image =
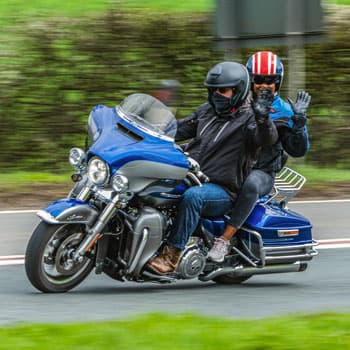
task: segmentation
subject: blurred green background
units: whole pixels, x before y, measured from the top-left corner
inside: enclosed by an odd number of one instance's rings
[[[206,100],[206,92],[203,82],[208,69],[216,63],[224,59],[224,53],[214,49],[212,37],[214,0],[188,0],[184,1],[162,0],[78,0],[70,1],[48,0],[2,0],[0,4],[0,163],[1,181],[7,182],[6,173],[21,179],[23,173],[51,173],[57,175],[68,172],[67,153],[72,146],[84,147],[87,117],[93,106],[100,103],[110,106],[120,103],[124,97],[133,92],[153,93],[161,79],[178,79],[182,85],[182,103],[178,107],[178,116],[185,116]],[[307,169],[312,177],[320,174],[320,168],[328,168],[328,179],[338,177],[340,181],[350,181],[349,117],[350,113],[350,11],[349,0],[324,2],[327,40],[319,44],[307,45],[306,50],[306,88],[312,96],[312,105],[310,109],[309,131],[312,147],[303,161],[296,164]],[[269,49],[279,54],[288,71],[287,47],[258,48],[241,50],[242,64],[254,50]],[[282,87],[282,97],[286,98],[287,80]]]

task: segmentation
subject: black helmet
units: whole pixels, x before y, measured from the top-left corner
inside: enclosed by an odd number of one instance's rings
[[[245,66],[239,63],[235,62],[221,62],[210,69],[205,80],[205,85],[208,89],[208,100],[212,105],[212,96],[214,88],[227,87],[231,87],[234,89],[234,93],[231,99],[230,103],[232,108],[238,108],[246,100],[249,90],[250,81],[248,72]]]

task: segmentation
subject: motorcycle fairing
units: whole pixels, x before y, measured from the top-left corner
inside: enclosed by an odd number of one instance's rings
[[[179,180],[183,179],[187,173],[189,164],[187,159],[181,150],[174,145],[173,140],[166,137],[158,136],[134,125],[121,116],[121,112],[114,108],[109,108],[101,105],[99,108],[93,110],[90,119],[94,121],[95,130],[98,130],[98,138],[90,148],[88,152],[88,159],[94,156],[98,156],[110,165],[112,176],[117,173],[128,177],[131,191],[138,192],[154,182],[162,179]],[[170,192],[174,188],[169,188]]]
[[[69,198],[65,198],[53,202],[49,204],[44,208],[36,214],[43,220],[48,223],[54,224],[63,223],[75,223],[92,224],[95,220],[99,214],[98,211],[91,206],[86,202],[80,200]]]

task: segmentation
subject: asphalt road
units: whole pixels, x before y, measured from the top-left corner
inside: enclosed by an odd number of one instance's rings
[[[148,312],[160,312],[175,313],[192,312],[206,315],[233,318],[258,318],[304,312],[341,311],[350,311],[350,300],[349,296],[350,284],[350,249],[341,249],[320,250],[320,255],[314,258],[305,272],[259,276],[254,276],[242,285],[230,286],[217,285],[211,282],[204,283],[197,281],[180,281],[170,285],[123,283],[117,282],[103,275],[96,276],[93,272],[79,287],[65,294],[42,294],[35,290],[30,284],[25,275],[23,265],[0,266],[0,324],[19,322],[59,322],[104,320],[131,317]],[[350,201],[345,202],[315,203],[291,203],[290,208],[301,213],[310,218],[314,225],[314,239],[350,238],[348,230],[350,219],[347,215],[350,208]],[[30,234],[37,221],[34,213],[2,213],[0,215],[0,255],[24,254],[26,244]]]
[[[231,286],[217,285],[211,282],[204,283],[197,281],[180,281],[170,285],[126,283],[120,283],[101,275],[97,276],[93,273],[79,286],[70,292],[62,294],[41,294],[32,287],[25,277],[23,265],[0,266],[0,324],[19,322],[51,323],[79,321],[91,321],[128,318],[149,312],[181,313],[188,312],[204,315],[238,319],[251,319],[299,313],[310,313],[328,311],[350,312],[350,300],[349,296],[350,284],[350,249],[333,249],[329,250],[321,250],[319,255],[311,262],[308,269],[301,273],[292,273],[261,276],[255,276],[240,285]]]
[[[312,202],[291,202],[289,205],[290,209],[298,212],[310,219],[313,225],[313,235],[316,240],[323,239],[346,238],[350,238],[350,219],[347,213],[350,213],[350,200],[346,201]],[[39,221],[35,214],[35,210],[31,211],[16,212],[0,212],[0,256],[7,255],[24,255],[26,245],[31,233],[36,225]]]

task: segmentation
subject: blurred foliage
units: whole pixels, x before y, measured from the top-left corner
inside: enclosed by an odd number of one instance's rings
[[[228,308],[226,318],[213,318],[190,314],[168,315],[161,313],[146,314],[131,319],[103,322],[94,322],[59,324],[18,324],[0,327],[0,350],[14,349],[19,350],[46,350],[49,343],[51,350],[77,349],[82,350],[128,349],[149,350],[165,349],[170,350],[207,350],[211,349],[240,350],[345,350],[350,349],[350,314],[330,312],[321,314],[299,315],[249,320],[235,319],[227,319],[234,317],[234,308]]]
[[[141,13],[130,13],[117,10],[110,10],[103,15],[78,18],[33,19],[30,23],[16,23],[0,36],[0,168],[8,170],[39,170],[47,172],[60,172],[66,169],[68,149],[73,146],[84,147],[86,123],[88,115],[93,106],[100,103],[113,107],[133,91],[152,93],[161,79],[178,79],[183,85],[184,102],[180,107],[180,117],[189,113],[206,99],[203,81],[208,69],[214,64],[223,60],[223,53],[213,50],[210,15],[202,14],[193,15],[156,13],[146,17]],[[350,20],[332,28],[331,39],[324,43],[307,47],[306,53],[307,77],[307,89],[312,95],[312,117],[309,128],[312,147],[305,161],[315,164],[350,168],[350,150],[348,146],[348,131],[349,103],[350,44],[348,40]],[[283,48],[274,48],[284,61],[286,56]]]

